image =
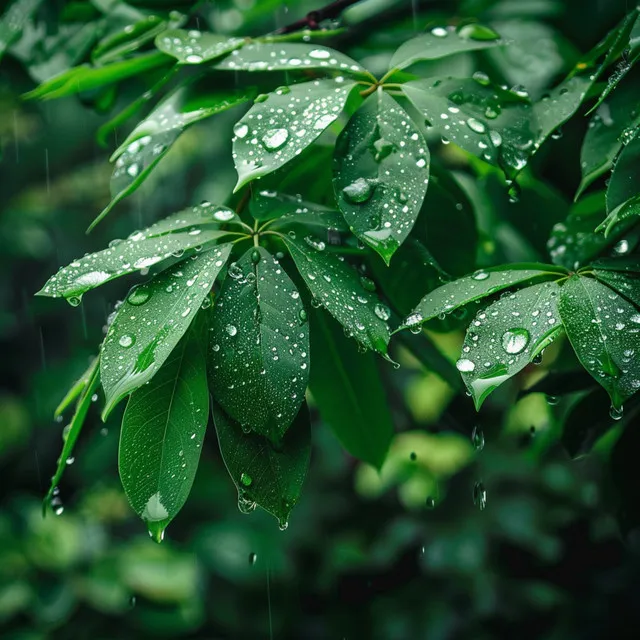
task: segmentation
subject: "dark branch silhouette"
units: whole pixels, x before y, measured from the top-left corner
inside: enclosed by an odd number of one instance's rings
[[[295,22],[280,28],[275,31],[276,34],[286,34],[304,29],[315,30],[319,30],[321,21],[334,19],[340,16],[343,11],[350,6],[355,4],[361,0],[336,0],[324,7],[310,12],[303,18]]]

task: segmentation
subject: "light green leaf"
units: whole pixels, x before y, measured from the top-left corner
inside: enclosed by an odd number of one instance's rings
[[[242,46],[245,42],[244,38],[233,37],[195,30],[174,29],[165,31],[156,37],[155,44],[160,51],[175,58],[182,64],[192,65],[210,61],[227,54]]]
[[[406,319],[400,329],[416,327],[423,323],[440,315],[448,314],[456,309],[469,303],[486,297],[509,288],[533,283],[542,280],[555,280],[567,274],[565,269],[551,265],[532,263],[518,263],[510,265],[478,270],[473,274],[445,284],[425,296]]]
[[[389,339],[389,328],[387,322],[390,315],[389,309],[381,303],[378,297],[363,286],[361,278],[354,268],[326,250],[325,243],[316,239],[311,234],[302,238],[285,235],[284,239],[299,271],[315,300],[327,310],[358,343],[386,356]]]
[[[297,156],[338,118],[355,84],[336,77],[336,80],[317,80],[281,88],[259,99],[244,117],[234,126],[233,155],[238,177],[235,191],[252,180],[271,173]]]
[[[394,428],[385,390],[376,367],[375,358],[371,352],[362,353],[355,342],[347,338],[339,325],[321,310],[313,310],[311,317],[311,341],[313,364],[310,381],[310,390],[322,417],[332,429],[344,447],[351,455],[380,469],[385,459],[393,436]]]
[[[519,290],[498,300],[479,312],[468,328],[461,355],[456,364],[478,410],[489,394],[505,381],[520,371],[536,357],[562,330],[557,304],[560,288],[558,282],[543,282]]]
[[[94,63],[103,64],[113,61],[127,54],[138,51],[142,46],[153,39],[157,35],[166,29],[168,22],[155,15],[148,15],[142,19],[102,38],[92,51],[91,58]]]
[[[133,509],[146,523],[150,533],[158,543],[162,540],[165,528],[186,502],[197,470],[209,414],[209,396],[206,371],[207,322],[205,314],[200,314],[151,380],[131,394],[123,418],[119,449],[119,472],[124,490]]]
[[[292,509],[299,500],[309,463],[311,444],[310,418],[306,403],[302,404],[290,428],[277,446],[266,438],[257,434],[245,434],[240,424],[231,418],[214,401],[212,409],[220,450],[227,469],[238,491],[238,506],[241,512],[249,513],[259,506],[274,516],[278,521],[281,529],[285,529]]]
[[[619,206],[640,194],[640,187],[638,183],[638,169],[640,166],[640,127],[634,131],[633,136],[625,145],[615,163],[607,189],[606,198],[607,212],[611,212]]]
[[[608,393],[615,408],[620,410],[623,402],[634,394],[640,387],[640,361],[634,354],[640,353],[640,313],[635,306],[595,279],[576,275],[570,278],[562,288],[559,303],[559,311],[569,339],[582,365]]]
[[[215,68],[220,70],[258,72],[273,71],[293,71],[313,69],[318,70],[337,71],[371,79],[371,74],[359,64],[347,56],[330,48],[320,45],[301,43],[260,43],[256,42],[237,49],[224,59],[216,64]]]
[[[5,51],[20,35],[23,29],[30,20],[32,16],[42,3],[42,0],[15,0],[0,18],[0,61]]]
[[[309,373],[309,335],[307,315],[295,286],[278,262],[264,248],[256,247],[247,251],[237,262],[230,264],[229,271],[215,306],[211,327],[209,358],[209,376],[211,392],[216,400],[228,414],[246,428],[277,441],[284,435],[298,411],[303,400]]]
[[[451,141],[467,151],[496,166],[500,166],[508,176],[513,176],[523,169],[534,149],[531,125],[531,106],[524,96],[490,85],[488,80],[483,76],[477,79],[436,78],[408,82],[402,85],[403,92],[420,112],[428,119],[430,124],[447,140]]]
[[[393,55],[389,64],[389,69],[401,70],[419,61],[438,59],[459,53],[473,51],[506,44],[494,30],[486,26],[475,23],[469,23],[456,28],[450,26],[444,27],[435,27],[428,33],[422,34],[402,44]]]
[[[194,256],[173,266],[145,283],[134,287],[118,310],[103,343],[101,353],[101,378],[106,397],[103,415],[104,420],[121,399],[153,378],[188,328],[204,301],[229,256],[232,244],[225,244]]]
[[[98,364],[98,356],[92,359],[88,367],[82,375],[72,386],[66,394],[55,410],[54,414],[54,418],[57,418],[63,414],[66,410],[83,392],[86,388]]]
[[[430,156],[424,137],[409,116],[395,100],[379,88],[375,93],[366,99],[339,136],[334,156],[334,190],[338,204],[354,234],[380,254],[387,264],[396,250],[406,238],[413,227],[427,190]]]

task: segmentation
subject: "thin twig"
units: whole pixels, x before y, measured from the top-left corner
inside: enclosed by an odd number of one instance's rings
[[[274,34],[285,34],[305,29],[312,30],[316,30],[320,29],[320,23],[325,20],[330,20],[339,17],[342,12],[350,6],[355,4],[361,0],[335,0],[324,7],[310,12],[303,18],[295,22],[275,30]]]

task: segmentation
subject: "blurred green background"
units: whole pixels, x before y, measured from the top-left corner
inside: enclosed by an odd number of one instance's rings
[[[101,638],[418,638],[439,639],[637,637],[640,629],[638,535],[620,533],[607,459],[618,432],[614,428],[590,455],[572,461],[560,443],[559,418],[572,408],[536,393],[517,400],[517,388],[506,385],[477,417],[470,402],[405,355],[402,369],[382,368],[398,434],[381,474],[348,457],[314,410],[312,466],[300,501],[285,532],[264,512],[242,515],[212,434],[208,435],[192,495],[160,546],[152,542],[128,505],[117,476],[118,411],[103,425],[93,410],[60,488],[58,514],[41,515],[41,503],[60,451],[63,422],[52,421],[53,409],[96,352],[108,314],[132,282],[115,281],[86,296],[80,308],[32,295],[58,267],[168,213],[200,201],[225,202],[235,180],[231,156],[231,128],[241,111],[227,112],[187,130],[148,181],[88,237],[83,230],[109,200],[109,154],[135,123],[121,127],[105,149],[96,143],[96,129],[111,117],[89,98],[25,104],[19,96],[70,64],[66,44],[82,23],[47,20],[71,2],[44,2],[29,56],[40,56],[43,64],[27,73],[18,51],[8,52],[0,67],[0,376],[0,638],[17,640]],[[412,0],[366,0],[343,16],[349,28],[332,43],[375,70],[384,68],[394,48],[426,26],[472,17],[488,22],[513,42],[510,48],[429,63],[439,74],[468,75],[481,68],[508,85],[523,84],[536,99],[624,14],[625,2],[529,0],[439,2]],[[439,161],[458,170],[473,197],[484,253],[498,259],[539,259],[551,225],[567,216],[579,177],[578,154],[587,119],[576,118],[536,157],[518,202],[509,204],[504,186],[451,146],[438,148]],[[194,16],[216,31],[241,35],[266,33],[318,7],[319,1],[226,0],[201,4]],[[133,81],[122,86],[111,116],[147,88]],[[455,359],[461,332],[433,334],[441,349]],[[545,359],[545,365],[525,371],[518,385],[536,382],[553,358]],[[471,435],[475,427],[484,433],[485,445]]]

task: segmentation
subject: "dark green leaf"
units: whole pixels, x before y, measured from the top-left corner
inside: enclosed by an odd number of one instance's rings
[[[562,287],[559,305],[560,314],[570,341],[582,365],[609,394],[613,405],[616,409],[640,388],[640,362],[634,355],[640,352],[640,313],[636,307],[593,278],[573,276]]]
[[[91,58],[94,63],[103,64],[113,61],[127,54],[136,52],[145,44],[153,39],[157,35],[166,29],[168,23],[155,15],[149,15],[134,23],[130,24],[100,40],[92,51]]]
[[[640,194],[633,197],[614,208],[607,216],[603,222],[596,228],[595,232],[603,232],[605,238],[608,238],[618,224],[624,224],[624,229],[631,225],[635,224],[637,218],[640,217]]]
[[[332,80],[317,80],[280,88],[257,101],[249,111],[234,127],[233,155],[238,177],[235,191],[252,180],[271,173],[297,156],[337,119],[355,85],[340,78]]]
[[[314,310],[311,317],[311,339],[313,364],[310,382],[310,389],[322,417],[330,426],[344,447],[351,455],[380,469],[384,461],[393,436],[394,428],[383,384],[378,373],[374,356],[371,352],[361,353],[355,342],[346,337],[339,326],[322,310]]]
[[[20,35],[23,29],[42,2],[42,0],[15,0],[0,18],[0,61],[5,51]]]
[[[389,328],[387,322],[390,315],[389,309],[381,303],[377,296],[363,286],[361,278],[354,268],[326,250],[325,243],[317,240],[311,235],[301,238],[285,235],[284,239],[299,271],[315,300],[331,314],[359,344],[385,355],[389,339]]]
[[[86,388],[98,364],[98,357],[94,357],[88,367],[82,375],[73,385],[59,404],[55,410],[54,414],[54,418],[57,418],[63,414],[66,410],[83,392]]]
[[[594,265],[593,271],[596,278],[617,292],[640,308],[640,273],[636,272],[621,271],[612,269],[602,269]]]
[[[144,284],[134,287],[118,310],[102,345],[101,358],[101,378],[106,397],[103,418],[107,416],[120,400],[152,379],[186,331],[203,303],[230,254],[232,244],[225,244],[194,256],[171,267]]]
[[[245,434],[240,424],[231,418],[214,402],[212,411],[221,453],[228,471],[238,490],[238,507],[244,514],[253,511],[257,505],[269,512],[278,520],[281,529],[286,528],[291,510],[299,500],[309,463],[311,444],[310,420],[307,405],[303,402],[289,430],[277,445],[266,438],[257,434]]]
[[[543,282],[519,290],[498,300],[479,312],[469,327],[465,339],[461,356],[456,365],[473,398],[478,410],[486,397],[501,384],[527,366],[562,330],[562,324],[557,309],[560,287],[557,282]]]
[[[160,51],[175,58],[182,64],[200,64],[225,55],[242,46],[245,42],[244,38],[233,37],[195,30],[174,29],[164,31],[156,37],[155,44]]]
[[[455,28],[450,26],[446,27],[435,27],[428,33],[422,34],[402,44],[393,55],[389,65],[390,70],[396,69],[401,70],[419,61],[437,59],[463,52],[467,52],[506,44],[492,28],[476,23],[468,23]]]
[[[335,210],[318,204],[305,201],[299,196],[294,196],[274,191],[261,190],[253,195],[249,203],[249,210],[254,219],[261,221],[274,220],[285,216],[283,222],[277,221],[276,226],[285,226],[297,223],[323,228],[339,226],[341,230],[348,229],[345,224],[340,213]]]
[[[618,207],[631,199],[639,195],[640,188],[638,184],[638,169],[640,166],[640,127],[632,133],[633,137],[626,143],[615,163],[607,189],[606,196],[607,212],[609,213],[613,211]]]
[[[396,250],[406,238],[413,227],[427,190],[429,171],[429,152],[422,134],[402,107],[381,88],[372,94],[351,118],[338,140],[334,157],[334,190],[338,204],[354,234],[380,254],[387,264]]]
[[[160,368],[149,382],[131,394],[123,418],[119,449],[119,471],[124,490],[133,509],[145,522],[153,538],[158,542],[162,540],[165,528],[186,502],[197,470],[209,414],[209,399],[206,370],[207,323],[205,314],[200,314]]]
[[[263,247],[250,249],[235,263],[231,264],[213,313],[209,354],[209,376],[211,392],[228,414],[244,426],[276,441],[284,435],[303,401],[309,373],[309,336],[307,315],[295,286],[278,262]]]

